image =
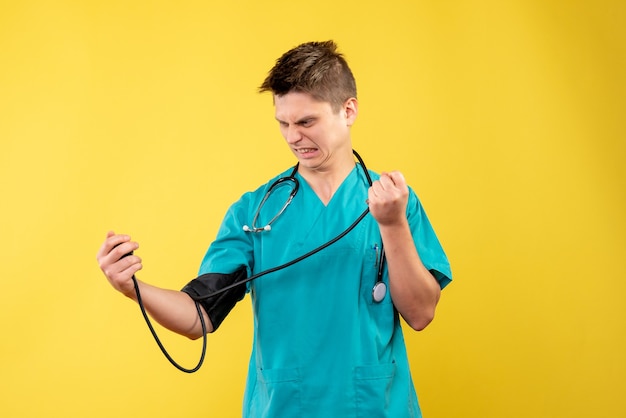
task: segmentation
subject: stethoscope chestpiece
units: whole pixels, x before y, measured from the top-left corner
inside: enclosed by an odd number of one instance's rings
[[[385,283],[381,281],[380,281],[375,284],[375,285],[372,290],[372,295],[373,301],[379,303],[385,298],[387,290],[387,287]]]

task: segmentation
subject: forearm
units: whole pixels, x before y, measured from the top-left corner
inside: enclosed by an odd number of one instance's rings
[[[420,330],[424,328],[432,321],[440,295],[440,286],[436,280],[423,264],[416,249],[408,223],[405,217],[400,223],[380,227],[389,275],[390,292],[395,307],[405,320],[413,329]]]
[[[140,281],[138,281],[139,288],[142,302],[148,314],[157,322],[164,327],[174,332],[192,339],[200,338],[202,335],[202,329],[196,305],[189,295],[180,291],[159,288]],[[201,306],[201,311],[203,315],[207,330],[207,332],[213,332],[213,327],[210,320]],[[134,291],[126,296],[136,301],[138,300]]]

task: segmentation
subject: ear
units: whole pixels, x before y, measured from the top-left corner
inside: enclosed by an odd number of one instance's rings
[[[348,126],[352,126],[354,123],[358,114],[358,102],[356,98],[350,98],[344,103],[343,110]]]

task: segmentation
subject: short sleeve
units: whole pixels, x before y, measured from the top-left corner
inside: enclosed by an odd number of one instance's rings
[[[234,272],[244,265],[250,275],[253,268],[253,243],[250,235],[243,231],[242,225],[244,224],[248,212],[249,200],[249,194],[246,194],[229,208],[223,219],[215,239],[209,247],[203,259],[199,270],[199,274],[214,273],[221,273],[225,274]]]
[[[440,243],[421,203],[413,190],[410,190],[409,202],[407,210],[407,216],[416,248],[424,266],[430,271],[438,282],[442,289],[450,283],[452,279],[451,268],[447,257]]]

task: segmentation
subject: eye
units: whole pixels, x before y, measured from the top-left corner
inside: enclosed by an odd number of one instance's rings
[[[314,119],[306,119],[304,120],[299,122],[299,125],[303,127],[308,127],[312,125],[314,121]]]

